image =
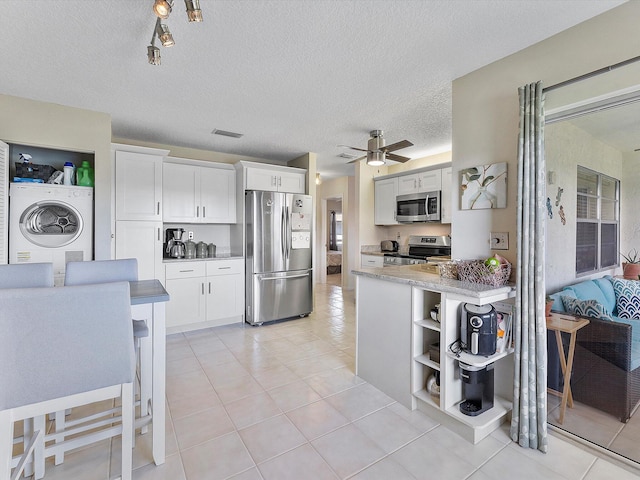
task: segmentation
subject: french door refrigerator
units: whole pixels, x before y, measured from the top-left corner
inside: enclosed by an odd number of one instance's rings
[[[298,194],[264,191],[246,191],[245,205],[246,239],[246,321],[253,325],[259,325],[265,322],[307,315],[313,310],[312,253],[313,204],[311,196]]]

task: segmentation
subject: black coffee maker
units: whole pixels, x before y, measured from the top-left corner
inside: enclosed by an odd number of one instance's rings
[[[185,243],[181,240],[185,230],[182,228],[168,228],[165,232],[164,257],[167,258],[185,258]]]
[[[463,389],[463,400],[459,405],[461,413],[470,416],[476,416],[492,408],[494,404],[494,363],[483,366],[468,365],[459,360],[460,373]]]

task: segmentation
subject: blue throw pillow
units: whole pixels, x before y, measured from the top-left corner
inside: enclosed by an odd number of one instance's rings
[[[595,318],[612,321],[613,320],[610,314],[601,303],[596,300],[582,300],[568,296],[562,295],[561,299],[567,312],[579,316]]]
[[[626,280],[614,278],[613,277],[612,282],[616,298],[616,306],[619,318],[640,319],[640,281],[632,280]]]

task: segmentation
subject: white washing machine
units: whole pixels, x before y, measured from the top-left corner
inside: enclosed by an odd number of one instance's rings
[[[66,262],[92,260],[93,256],[92,242],[93,220],[93,187],[66,186],[41,184],[10,183],[9,221],[9,263],[38,262],[53,262],[55,285],[64,284]]]

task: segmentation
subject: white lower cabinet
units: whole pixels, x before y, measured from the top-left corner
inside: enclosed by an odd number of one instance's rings
[[[162,222],[120,220],[116,222],[115,236],[116,234],[115,251],[115,259],[136,258],[138,263],[138,278],[141,280],[154,279],[164,279],[164,272],[162,266],[163,233]]]
[[[361,267],[384,267],[384,257],[380,255],[361,254]]]
[[[226,260],[175,262],[165,264],[166,272],[166,288],[171,298],[166,307],[166,317],[167,327],[169,332],[185,331],[228,324],[242,321],[244,306],[244,259],[230,259]]]

